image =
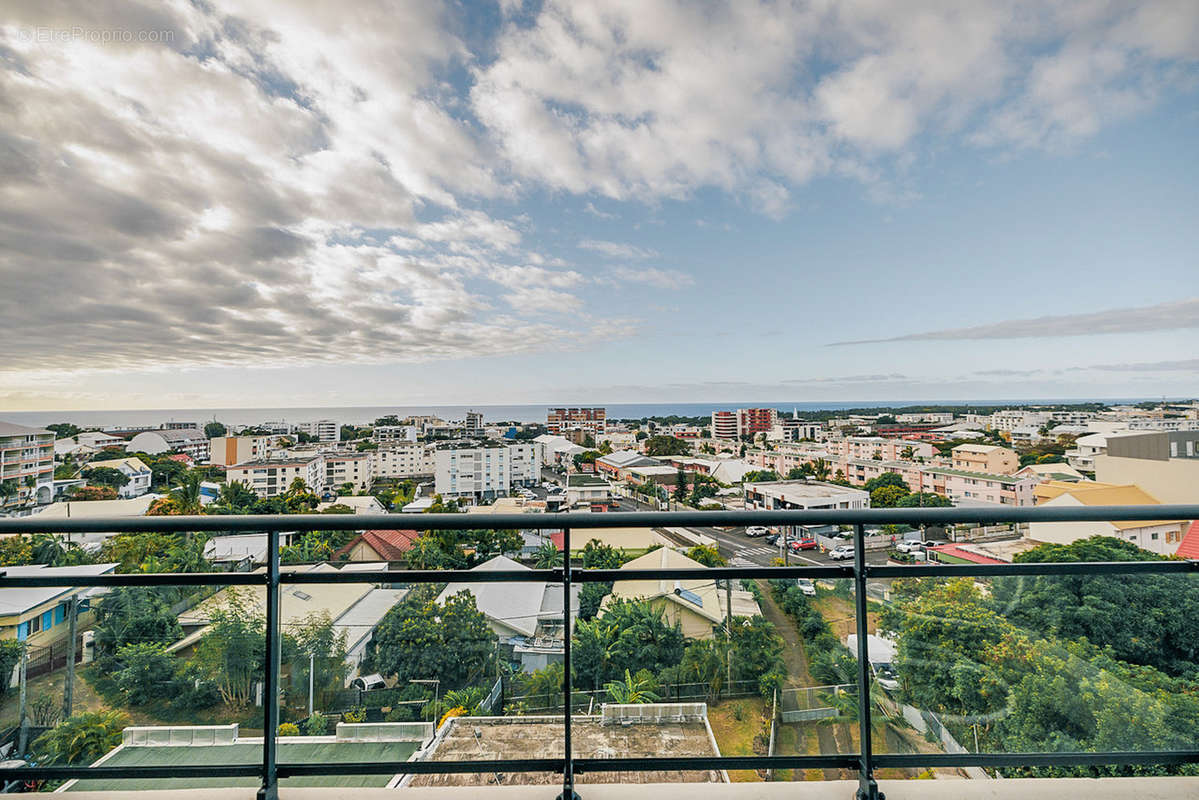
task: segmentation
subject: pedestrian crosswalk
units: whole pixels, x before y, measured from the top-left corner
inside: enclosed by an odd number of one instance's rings
[[[775,548],[767,546],[762,547],[746,548],[741,549],[736,552],[735,556],[750,556],[777,555],[779,551]]]

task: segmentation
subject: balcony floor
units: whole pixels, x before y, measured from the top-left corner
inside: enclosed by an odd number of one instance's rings
[[[943,780],[880,781],[880,788],[890,800],[1011,800],[1030,798],[1085,798],[1089,800],[1122,800],[1132,797],[1142,800],[1188,800],[1199,796],[1199,778],[1147,777],[1143,778],[1063,779]],[[581,785],[578,790],[583,800],[781,800],[852,800],[857,787],[855,782],[829,781],[825,782],[704,784]],[[561,787],[510,786],[486,788],[458,788],[352,789],[353,800],[453,800],[457,798],[481,800],[555,800]],[[198,789],[186,790],[127,792],[71,792],[72,800],[110,800],[124,796],[133,800],[255,800],[255,789]],[[296,788],[279,790],[279,800],[331,800],[348,796],[346,789]]]

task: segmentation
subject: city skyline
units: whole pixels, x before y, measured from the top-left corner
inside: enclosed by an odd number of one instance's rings
[[[1181,2],[1099,7],[1067,2],[990,4],[981,9],[792,5],[532,4],[507,3],[364,9],[351,27],[340,8],[266,3],[228,12],[221,3],[104,9],[10,5],[0,17],[0,34],[11,57],[0,74],[6,142],[0,308],[8,330],[0,371],[0,410],[713,401],[944,401],[1199,395],[1197,226],[1199,7]]]

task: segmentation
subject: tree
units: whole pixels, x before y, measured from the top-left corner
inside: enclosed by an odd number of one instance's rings
[[[289,664],[291,681],[287,694],[289,704],[300,705],[306,701],[310,685],[309,674],[311,667],[314,707],[324,707],[344,686],[348,671],[346,660],[346,633],[336,629],[328,611],[312,612],[301,620],[286,626],[281,644],[282,661]]]
[[[10,498],[17,496],[19,489],[19,485],[17,481],[13,479],[6,479],[0,482],[0,505],[7,504]]]
[[[645,451],[647,455],[652,457],[657,456],[686,455],[690,454],[691,450],[690,444],[685,440],[668,435],[655,435],[649,437],[645,443]]]
[[[54,432],[57,439],[76,437],[83,430],[71,423],[56,423],[45,426],[47,430]]]
[[[812,474],[817,480],[824,481],[829,479],[831,466],[825,458],[816,458],[811,464]]]
[[[124,729],[131,721],[129,716],[122,711],[111,710],[82,713],[74,715],[40,736],[32,745],[37,763],[48,765],[83,765],[90,764],[121,743]]]
[[[130,478],[118,469],[107,467],[98,467],[91,469],[86,469],[81,472],[81,476],[87,479],[91,485],[108,487],[117,491],[129,483]]]
[[[611,591],[611,582],[584,582],[579,594],[579,607],[578,616],[580,620],[591,620],[597,615],[604,599]]]
[[[38,533],[33,536],[31,542],[31,563],[44,564],[51,566],[68,566],[89,563],[87,555],[76,543],[67,541],[54,534]]]
[[[116,683],[130,704],[142,705],[164,697],[171,697],[175,692],[176,656],[166,649],[167,645],[161,643],[143,642],[123,645],[115,655],[122,667],[112,675]]]
[[[210,439],[220,437],[226,436],[228,432],[227,427],[222,423],[215,420],[205,424],[203,431],[206,437]]]
[[[582,564],[584,569],[618,569],[625,563],[626,559],[623,552],[592,537],[584,546],[582,552]]]
[[[256,494],[242,481],[233,481],[222,485],[219,490],[215,505],[220,505],[240,513],[245,513],[258,499]]]
[[[880,508],[896,507],[902,499],[908,495],[906,489],[902,487],[893,485],[883,485],[874,489],[870,494],[871,507]]]
[[[25,646],[24,642],[13,639],[2,639],[0,643],[0,696],[4,695],[9,687],[14,668],[20,660]]]
[[[707,567],[717,567],[726,566],[727,562],[719,553],[716,545],[698,545],[689,549],[686,554],[689,558]]]
[[[887,471],[877,477],[869,480],[864,484],[863,488],[868,492],[873,492],[878,488],[890,486],[901,488],[906,496],[911,491],[909,486],[903,479],[899,473]]]
[[[687,479],[685,471],[680,467],[677,471],[674,492],[674,496],[677,501],[681,502],[685,500],[687,493]]]
[[[22,535],[18,534],[0,538],[0,567],[32,564],[32,548],[30,538]]]
[[[920,507],[926,508],[945,507],[952,507],[952,501],[948,498],[940,494],[920,492],[903,496],[896,505],[901,508]]]
[[[86,501],[111,500],[117,498],[117,492],[112,488],[100,486],[84,486],[76,488],[71,494],[69,498],[73,501]]]
[[[253,608],[250,598],[234,586],[225,590],[226,603],[211,610],[209,626],[197,644],[193,663],[206,678],[214,682],[224,702],[233,707],[245,707],[252,699],[253,684],[262,676],[265,662],[265,617]]]
[[[176,616],[170,612],[171,589],[152,587],[115,587],[102,597],[96,607],[95,642],[98,665],[102,672],[111,673],[120,668],[117,652],[129,644],[170,644],[181,638],[183,633]]]
[[[493,666],[496,637],[483,614],[477,610],[474,596],[466,589],[445,599],[443,605],[438,605],[430,592],[412,592],[386,614],[375,631],[369,663],[371,669],[386,675],[394,675],[401,683],[413,679],[439,678],[444,689],[462,688],[478,680]]]
[[[635,679],[627,668],[624,673],[624,680],[607,682],[605,688],[611,701],[617,704],[644,704],[657,702],[661,697],[654,691],[656,684],[651,673],[646,670],[640,670]]]
[[[748,471],[743,475],[742,482],[745,483],[768,482],[780,480],[778,474],[772,470],[757,470],[755,471]]]
[[[550,541],[546,541],[539,546],[535,554],[535,568],[540,569],[550,569],[562,566],[563,562],[563,555],[554,542]]]
[[[608,681],[618,679],[625,669],[635,672],[641,669],[649,669],[653,674],[678,663],[683,654],[684,638],[679,624],[665,621],[663,610],[643,601],[620,599],[609,604],[603,615],[592,622],[577,624],[574,644],[580,648],[575,673],[580,684],[598,688]]]

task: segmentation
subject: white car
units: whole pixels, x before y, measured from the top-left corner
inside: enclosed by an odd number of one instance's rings
[[[816,589],[812,580],[804,578],[797,578],[797,585],[803,595],[810,597],[816,597]]]
[[[897,543],[896,550],[903,553],[908,553],[922,550],[926,550],[936,545],[936,542],[930,541],[908,540]]]
[[[767,528],[763,526],[750,526],[746,528],[745,534],[750,537],[755,537],[764,536],[769,532]]]
[[[829,558],[833,560],[854,559],[854,545],[850,544],[844,544],[834,547],[828,554]]]

